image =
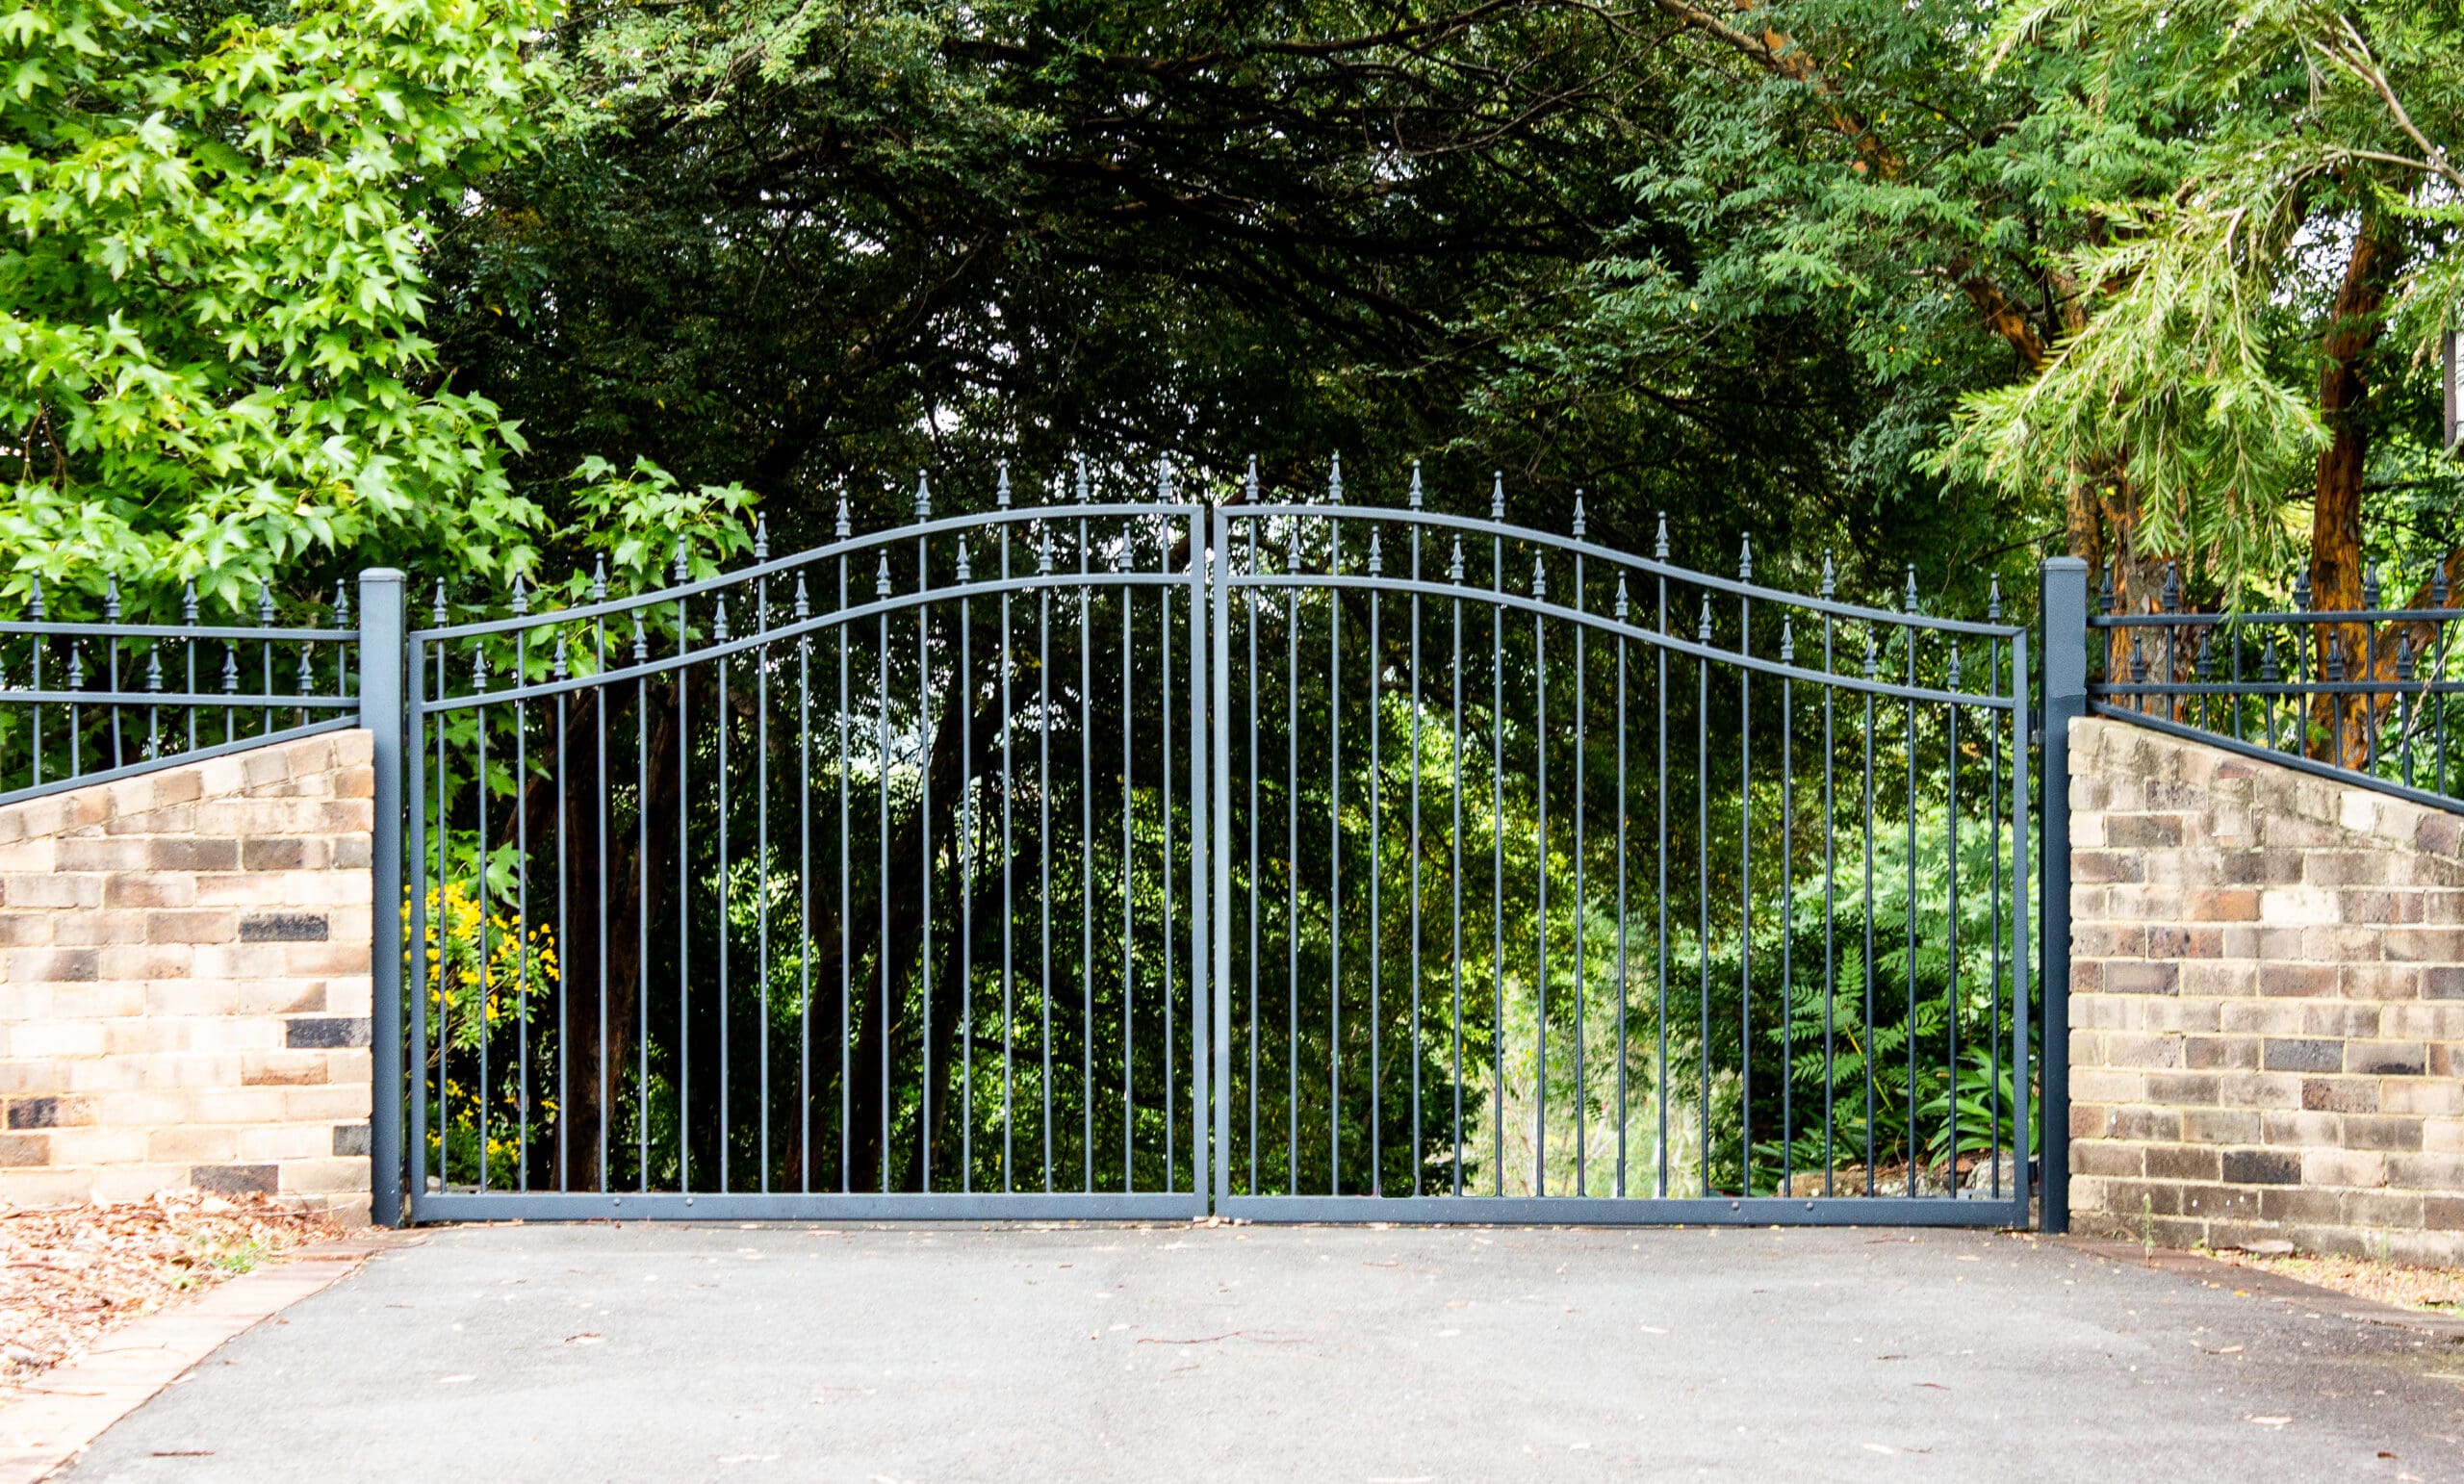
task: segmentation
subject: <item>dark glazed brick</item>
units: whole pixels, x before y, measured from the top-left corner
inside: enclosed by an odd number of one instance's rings
[[[37,1134],[0,1134],[0,1167],[24,1167],[44,1165],[50,1164],[48,1139]]]
[[[329,939],[329,921],[322,913],[269,913],[244,917],[240,924],[240,939],[244,942],[321,942]]]
[[[7,1126],[13,1130],[38,1129],[57,1127],[59,1122],[59,1106],[57,1097],[45,1096],[18,1100],[8,1106]]]
[[[369,1046],[370,1042],[370,1019],[366,1017],[300,1017],[286,1021],[286,1047],[293,1049],[334,1049]]]
[[[192,1166],[190,1173],[191,1183],[194,1189],[220,1195],[237,1197],[251,1194],[274,1195],[278,1190],[278,1167],[271,1164],[251,1164]]]
[[[336,1125],[333,1130],[332,1152],[335,1157],[364,1157],[371,1153],[371,1132],[369,1123]]]
[[[2222,1157],[2222,1179],[2229,1184],[2255,1185],[2296,1185],[2299,1182],[2300,1168],[2298,1158],[2289,1153],[2246,1150],[2225,1152]]]
[[[2341,1042],[2325,1039],[2269,1039],[2264,1045],[2262,1066],[2268,1070],[2321,1072],[2338,1072],[2343,1070],[2343,1051]]]

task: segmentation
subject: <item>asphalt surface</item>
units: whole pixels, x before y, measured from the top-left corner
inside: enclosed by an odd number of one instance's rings
[[[2192,1276],[2013,1236],[1867,1231],[668,1227],[640,1225],[442,1229],[245,1334],[105,1435],[66,1478],[97,1480],[851,1480],[1283,1478],[1370,1481],[1625,1477],[2028,1480],[2464,1478],[2464,1344],[2234,1290],[2234,1269]]]

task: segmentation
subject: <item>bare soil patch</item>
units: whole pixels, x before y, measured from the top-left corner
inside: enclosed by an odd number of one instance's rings
[[[2401,1309],[2432,1313],[2464,1313],[2464,1269],[2424,1267],[2350,1257],[2264,1255],[2219,1249],[2206,1255],[2225,1264],[2267,1271],[2319,1287]]]
[[[281,1252],[341,1234],[330,1215],[284,1207],[262,1195],[234,1199],[184,1191],[164,1193],[148,1201],[0,1212],[0,1401],[31,1378],[86,1350],[98,1338],[129,1322],[189,1299]]]

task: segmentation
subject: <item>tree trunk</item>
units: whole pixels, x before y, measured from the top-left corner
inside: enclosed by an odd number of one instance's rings
[[[2360,546],[2363,486],[2369,437],[2360,415],[2369,393],[2366,362],[2381,332],[2388,255],[2385,227],[2375,216],[2366,215],[2356,232],[2322,349],[2320,411],[2332,436],[2316,468],[2309,573],[2315,607],[2325,611],[2361,608],[2364,576]],[[2306,751],[2310,756],[2358,769],[2368,762],[2374,708],[2361,697],[2320,697],[2314,704]],[[2375,666],[2367,625],[2318,625],[2308,659],[2313,675],[2325,677],[2340,667],[2356,680]]]

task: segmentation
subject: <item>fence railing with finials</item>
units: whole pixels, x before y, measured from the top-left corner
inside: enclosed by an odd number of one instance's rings
[[[278,601],[269,588],[233,618],[207,622],[193,584],[159,604],[167,612],[133,611],[114,579],[98,593],[46,591],[35,581],[15,617],[0,620],[0,804],[133,775],[155,767],[358,724],[359,638],[348,590],[338,583],[329,603]]]
[[[2092,661],[2102,669],[2089,683],[2090,709],[2327,777],[2356,781],[2445,809],[2464,807],[2464,651],[2450,576],[2443,565],[2422,577],[2397,606],[2382,606],[2387,589],[2375,566],[2367,571],[2357,608],[2317,608],[2306,574],[2290,584],[2290,606],[2253,611],[2194,611],[2186,605],[2177,571],[2167,571],[2155,612],[2116,612],[2113,577],[2106,575],[2090,624]]]

